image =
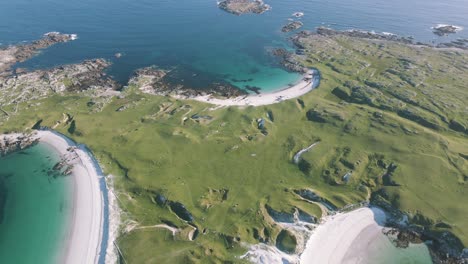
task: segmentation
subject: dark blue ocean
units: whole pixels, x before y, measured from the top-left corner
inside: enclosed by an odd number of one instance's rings
[[[405,36],[413,36],[416,40],[428,42],[439,42],[468,36],[468,0],[435,1],[427,0],[347,0],[265,0],[273,9],[263,14],[237,16],[218,10],[216,0],[104,0],[1,0],[0,5],[0,43],[5,45],[38,39],[46,32],[55,31],[78,34],[79,40],[54,46],[21,66],[31,68],[40,68],[78,62],[84,59],[101,58],[111,59],[114,63],[109,73],[124,84],[136,68],[154,65],[168,68],[177,67],[184,70],[186,81],[202,85],[221,79],[228,81],[240,87],[249,85],[261,87],[263,91],[278,89],[298,79],[298,74],[285,72],[268,53],[270,47],[290,47],[287,34],[281,33],[280,29],[287,22],[293,12],[304,12],[304,29],[313,29],[318,26],[328,26],[338,29],[359,29],[393,33]],[[430,28],[438,23],[459,25],[467,29],[450,37],[436,37]],[[114,57],[115,52],[124,54],[119,60]]]

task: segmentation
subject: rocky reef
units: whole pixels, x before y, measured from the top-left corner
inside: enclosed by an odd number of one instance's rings
[[[456,33],[462,30],[462,28],[458,26],[452,25],[438,25],[432,28],[433,32],[433,33],[439,36],[445,36],[447,35]]]
[[[173,78],[172,74],[175,73],[176,69],[170,70],[166,70],[153,67],[148,67],[136,71],[134,75],[129,82],[129,86],[136,86],[140,90],[145,93],[166,96],[170,95],[173,96],[185,97],[187,98],[197,96],[202,96],[210,94],[215,96],[228,97],[235,97],[248,94],[246,92],[226,82],[214,82],[207,86],[202,88],[192,87],[188,84],[184,83],[177,78]]]
[[[42,39],[37,40],[27,44],[11,46],[0,48],[0,77],[10,74],[7,72],[15,63],[24,61],[28,59],[37,54],[40,50],[48,47],[57,43],[61,43],[70,41],[76,39],[76,35],[72,34],[63,34],[56,32],[45,33]]]
[[[218,3],[218,7],[223,10],[230,13],[237,15],[240,15],[250,13],[261,14],[271,9],[272,8],[261,0],[225,0]]]
[[[290,22],[284,26],[283,26],[281,31],[285,33],[293,31],[298,29],[302,27],[303,25],[303,23],[299,21],[294,21]]]

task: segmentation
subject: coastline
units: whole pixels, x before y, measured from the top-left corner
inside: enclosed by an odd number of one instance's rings
[[[383,263],[390,263],[388,257],[392,259],[391,263],[397,263],[399,258],[397,250],[413,257],[416,263],[430,263],[429,249],[422,244],[416,246],[416,251],[411,249],[398,249],[391,244],[390,240],[384,233],[385,224],[387,221],[386,213],[381,209],[376,207],[364,207],[345,213],[339,213],[325,218],[319,226],[313,231],[307,242],[306,247],[300,258],[300,263],[328,263],[332,264],[337,263],[372,263],[378,260]]]
[[[198,96],[186,98],[178,98],[181,99],[188,99],[213,104],[221,107],[230,106],[256,106],[269,105],[277,103],[302,96],[318,87],[320,80],[320,72],[316,69],[312,69],[303,75],[300,81],[293,85],[294,86],[284,88],[273,92],[256,94],[224,99],[216,98],[211,95]]]
[[[350,248],[354,243],[358,243],[357,239],[359,238],[359,244],[364,245],[372,241],[372,240],[377,233],[380,233],[386,220],[385,212],[377,208],[372,208],[364,207],[347,213],[340,213],[330,216],[314,230],[308,241],[305,249],[300,258],[300,263],[342,263]]]
[[[47,144],[54,148],[60,155],[66,157],[68,164],[73,165],[72,175],[73,179],[72,193],[73,199],[72,214],[69,225],[68,236],[63,253],[59,258],[59,263],[99,263],[100,247],[103,236],[104,208],[104,198],[99,186],[99,175],[92,163],[91,159],[87,153],[80,149],[68,139],[50,131],[38,131],[35,135],[39,140],[39,142]]]
[[[62,249],[59,248],[56,258],[58,263],[67,263],[72,264],[77,263],[103,263],[115,261],[117,258],[114,247],[109,245],[113,244],[117,236],[119,221],[119,214],[116,205],[116,198],[112,195],[109,199],[109,190],[103,173],[92,153],[83,145],[76,144],[72,140],[57,132],[53,131],[44,131],[35,131],[32,135],[20,134],[12,134],[0,135],[0,138],[8,138],[12,139],[22,137],[26,137],[35,142],[47,145],[56,151],[63,161],[69,165],[73,166],[70,176],[72,180],[70,188],[70,195],[72,198],[71,211],[71,215],[67,224],[66,237],[62,244]],[[108,231],[112,228],[112,232]],[[106,262],[106,257],[109,258]]]

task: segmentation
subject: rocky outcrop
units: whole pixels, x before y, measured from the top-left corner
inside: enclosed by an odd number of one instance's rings
[[[433,33],[439,36],[445,36],[447,35],[456,33],[462,30],[462,28],[458,26],[452,25],[438,25],[432,28],[433,32]]]
[[[302,27],[303,25],[303,23],[299,21],[294,21],[290,22],[286,25],[282,27],[282,32],[286,33],[289,32],[296,30]]]
[[[0,135],[0,157],[9,154],[13,152],[20,151],[38,143],[39,139],[31,136],[28,136],[20,134],[16,135],[17,134],[14,134],[10,135]]]
[[[355,30],[357,29],[342,31],[334,30],[330,28],[322,27],[318,27],[316,31],[317,34],[324,36],[342,35],[352,37],[372,39],[376,39],[392,41],[396,41],[408,44],[413,44],[412,38],[404,37],[399,36],[394,34],[387,34],[361,30]],[[302,34],[308,35],[315,33],[308,32],[303,32]]]
[[[10,74],[10,72],[7,72],[13,64],[24,61],[28,59],[37,54],[38,50],[46,48],[57,43],[67,42],[75,39],[77,35],[69,34],[63,34],[56,32],[51,32],[45,34],[42,39],[34,41],[28,44],[21,45],[11,46],[4,48],[0,48],[0,77],[5,76]]]
[[[169,70],[160,69],[155,67],[148,67],[136,71],[134,75],[129,82],[129,86],[135,86],[144,93],[167,96],[169,95],[179,97],[183,97],[188,98],[198,96],[204,96],[209,94],[228,98],[235,97],[248,94],[246,92],[222,80],[216,81],[205,87],[200,88],[196,87],[192,87],[181,79],[177,77],[177,69]]]
[[[453,41],[445,43],[441,43],[436,46],[439,48],[453,48],[464,49],[464,50],[468,49],[468,39],[458,39]]]
[[[218,7],[221,9],[233,14],[238,15],[249,13],[261,14],[271,9],[272,8],[261,0],[225,0],[218,3]]]
[[[308,68],[304,67],[301,62],[301,60],[302,60],[300,56],[295,54],[295,53],[290,52],[283,48],[273,49],[272,54],[280,59],[280,64],[287,69],[294,72],[305,73],[308,71]]]
[[[32,100],[44,98],[52,94],[62,94],[66,92],[79,92],[91,90],[98,96],[112,95],[119,86],[113,79],[105,74],[104,70],[111,65],[108,61],[101,59],[87,60],[81,63],[61,66],[45,70],[37,70],[29,72],[26,71],[5,77],[0,77],[0,105],[15,104]]]

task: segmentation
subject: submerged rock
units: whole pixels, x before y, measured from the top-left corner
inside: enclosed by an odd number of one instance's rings
[[[153,66],[137,70],[129,82],[129,86],[135,86],[140,90],[145,93],[165,96],[170,95],[178,97],[182,97],[189,98],[197,96],[204,96],[209,94],[229,98],[248,94],[245,91],[231,84],[220,79],[212,80],[206,84],[196,86],[196,85],[185,81],[185,77],[190,78],[203,78],[203,76],[194,75],[192,71],[185,69],[178,69],[178,68],[170,70],[161,69]]]
[[[225,0],[218,3],[218,7],[221,9],[233,14],[238,15],[249,13],[261,14],[271,9],[271,7],[263,2],[262,0]]]

